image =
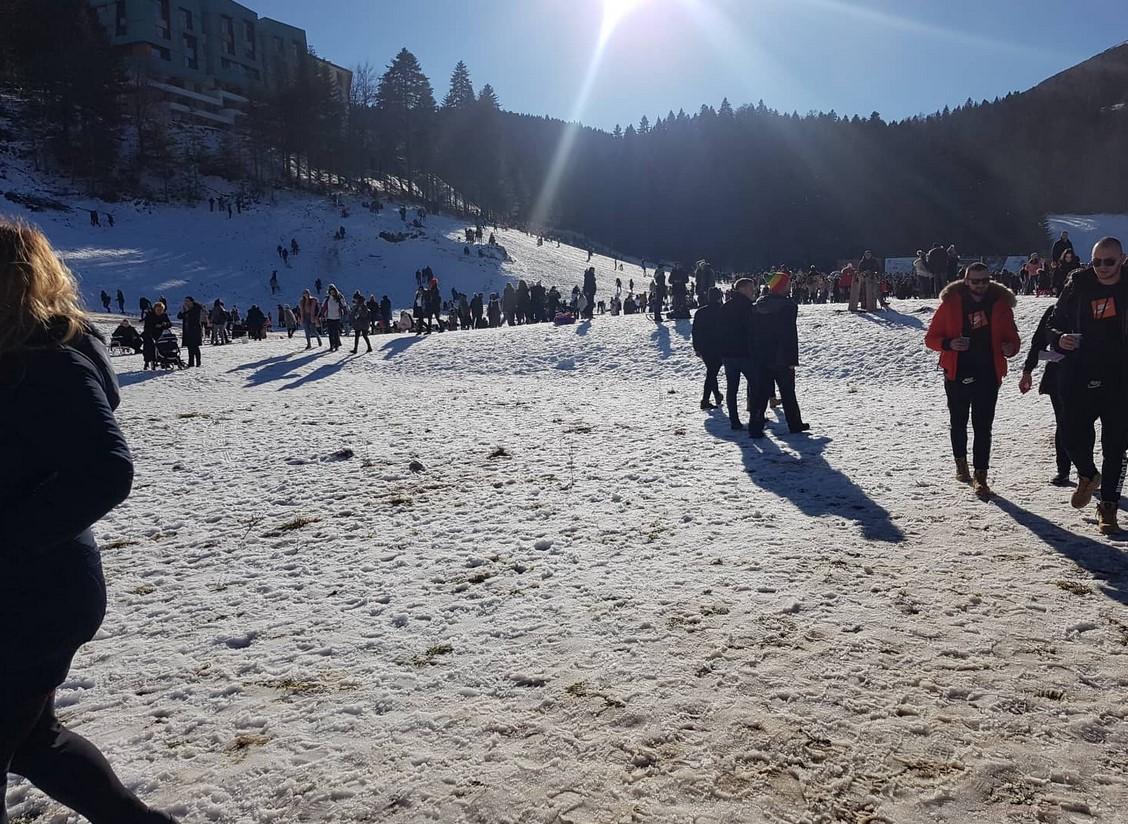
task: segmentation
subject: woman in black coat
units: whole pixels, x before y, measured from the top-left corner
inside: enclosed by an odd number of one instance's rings
[[[171,817],[151,810],[121,784],[96,746],[65,728],[54,714],[54,690],[65,680],[76,650],[94,637],[104,615],[107,600],[99,552],[89,528],[129,495],[133,475],[132,458],[112,412],[119,400],[117,382],[104,345],[79,308],[75,281],[39,230],[0,219],[0,449],[6,470],[0,474],[0,667],[0,822],[6,822],[4,795],[9,771],[20,775],[94,824],[169,824]]]
[[[201,366],[201,352],[203,333],[203,307],[194,301],[193,297],[186,297],[182,309],[178,314],[178,318],[182,321],[182,343],[188,353],[188,367]]]
[[[156,343],[165,329],[172,327],[163,302],[158,301],[152,305],[149,312],[145,315],[142,332],[144,364],[145,369],[151,368],[156,369]]]

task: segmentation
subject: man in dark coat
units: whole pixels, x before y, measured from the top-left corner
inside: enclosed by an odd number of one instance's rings
[[[392,307],[390,298],[385,294],[380,301],[380,315],[383,321],[385,332],[390,332],[392,329]]]
[[[736,282],[727,302],[720,309],[717,346],[722,358],[726,376],[726,403],[731,429],[736,430],[743,428],[739,418],[737,399],[741,375],[747,382],[749,400],[755,377],[752,360],[752,329],[755,301],[758,289],[756,282],[750,278],[741,278]]]
[[[702,410],[711,410],[721,403],[721,394],[719,388],[718,375],[723,363],[721,338],[722,291],[714,286],[707,294],[707,303],[698,309],[693,319],[692,330],[692,342],[695,353],[701,358],[706,367],[706,374],[700,406]],[[710,395],[714,397],[715,403],[710,403]]]
[[[1074,247],[1068,235],[1068,231],[1062,231],[1058,240],[1054,242],[1051,252],[1051,262],[1057,263],[1067,249],[1072,251]]]
[[[775,384],[779,387],[781,399],[790,432],[797,433],[809,430],[809,424],[803,423],[795,392],[795,369],[799,361],[797,322],[798,307],[788,295],[789,277],[784,273],[776,273],[769,281],[769,292],[755,303],[752,349],[755,355],[755,379],[750,414],[749,431],[753,438],[763,437],[765,412]]]
[[[1048,336],[1051,345],[1066,356],[1061,363],[1060,386],[1065,423],[1066,444],[1079,478],[1070,504],[1077,509],[1085,508],[1099,488],[1098,518],[1100,531],[1106,535],[1118,532],[1119,483],[1128,433],[1128,374],[1128,280],[1124,275],[1125,257],[1120,240],[1110,237],[1099,240],[1092,250],[1092,266],[1072,273],[1054,311]],[[1102,472],[1097,472],[1093,456],[1095,436],[1094,423],[1101,419]]]
[[[203,315],[203,307],[194,301],[193,297],[186,297],[178,317],[182,322],[182,344],[188,352],[188,367],[201,366],[201,358]]]

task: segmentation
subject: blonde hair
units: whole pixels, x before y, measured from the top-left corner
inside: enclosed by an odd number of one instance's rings
[[[87,329],[87,316],[81,307],[76,280],[40,230],[20,220],[0,219],[0,356],[27,346],[34,336],[48,326],[64,326],[65,330],[58,342],[68,344]]]

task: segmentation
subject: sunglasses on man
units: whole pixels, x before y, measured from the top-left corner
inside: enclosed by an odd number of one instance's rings
[[[1095,258],[1091,261],[1094,268],[1110,268],[1115,266],[1120,263],[1120,257],[1112,257],[1108,258]]]
[[[990,275],[985,276],[976,278],[977,277],[969,277],[968,280],[970,284],[981,285],[989,283],[992,279]]]

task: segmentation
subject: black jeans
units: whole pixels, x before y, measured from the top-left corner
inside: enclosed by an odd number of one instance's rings
[[[967,425],[970,417],[974,434],[973,453],[973,469],[985,471],[989,469],[992,430],[999,388],[997,382],[990,377],[979,377],[966,384],[967,379],[945,380],[945,389],[950,417],[951,441],[954,458],[967,458]]]
[[[710,394],[720,399],[721,394],[719,388],[718,376],[723,363],[721,358],[711,356],[703,359],[706,369],[702,400],[707,402],[710,398]]]
[[[187,345],[186,347],[188,354],[188,366],[190,367],[194,366],[199,367],[201,366],[201,350],[200,346]]]
[[[24,695],[0,693],[0,824],[7,824],[8,818],[4,808],[4,796],[8,771],[23,776],[46,794],[85,817],[93,824],[159,824],[173,819],[151,811],[121,783],[100,751],[90,742],[65,728],[54,714],[54,691],[44,694]]]
[[[773,367],[761,365],[755,368],[755,380],[751,392],[749,430],[755,432],[763,432],[765,414],[769,400],[772,396],[774,388],[778,385],[785,416],[790,430],[797,431],[803,423],[795,391],[795,373],[790,367]]]
[[[745,357],[724,357],[723,362],[726,378],[726,390],[725,397],[730,424],[735,427],[740,425],[738,407],[738,398],[740,379],[743,374],[747,384],[747,395],[750,402],[755,381],[755,373],[751,358]]]
[[[1095,423],[1098,418],[1101,422],[1102,474],[1101,501],[1118,501],[1118,489],[1128,437],[1125,429],[1128,424],[1128,403],[1123,388],[1119,386],[1103,386],[1088,388],[1084,383],[1067,385],[1063,382],[1061,388],[1066,446],[1080,477],[1092,478],[1096,471],[1093,453],[1095,442]]]
[[[1071,461],[1066,441],[1065,420],[1065,413],[1062,399],[1058,390],[1054,390],[1050,394],[1055,420],[1055,453],[1057,472],[1061,477],[1069,477],[1071,466]]]
[[[367,331],[362,329],[360,330],[354,330],[354,347],[353,352],[356,353],[358,349],[360,339],[363,337],[367,346],[368,351],[372,351],[371,343]]]
[[[327,323],[329,343],[331,349],[336,349],[340,347],[341,343],[340,335],[341,321],[338,319],[327,319]]]

